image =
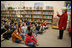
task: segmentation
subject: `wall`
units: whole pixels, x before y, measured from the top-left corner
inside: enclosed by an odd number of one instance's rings
[[[31,7],[29,6],[34,7],[34,3],[39,2],[43,2],[44,4],[44,10],[46,6],[53,6],[54,8],[54,17],[56,17],[57,13],[56,15],[57,10],[60,14],[62,14],[61,9],[63,6],[64,8],[65,1],[26,1],[25,4],[26,7]]]
[[[62,14],[61,10],[60,10],[61,8],[64,7],[64,3],[65,3],[65,1],[5,1],[5,2],[3,2],[5,5],[6,9],[8,6],[11,6],[15,8],[17,8],[17,7],[22,7],[22,6],[25,6],[25,7],[34,7],[34,3],[37,3],[37,2],[43,2],[44,3],[44,9],[45,9],[45,6],[53,6],[54,7],[54,17],[56,17],[57,15],[56,13],[58,11],[59,13]],[[1,1],[2,2],[2,1]]]

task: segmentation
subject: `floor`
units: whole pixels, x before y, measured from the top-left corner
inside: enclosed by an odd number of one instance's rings
[[[71,47],[71,38],[69,36],[68,31],[64,31],[64,35],[62,40],[57,39],[57,38],[59,34],[58,35],[59,31],[60,30],[52,29],[49,29],[45,30],[46,31],[42,34],[40,34],[36,37],[39,39],[37,39],[39,44],[41,45],[37,46],[38,47]],[[12,39],[8,40],[5,40],[1,42],[1,47],[29,47],[24,44],[13,43],[11,40]]]

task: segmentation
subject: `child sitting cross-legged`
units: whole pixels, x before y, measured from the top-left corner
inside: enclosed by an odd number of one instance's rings
[[[46,21],[43,21],[42,25],[44,30],[48,28],[47,25]]]
[[[42,24],[38,24],[38,27],[37,25],[36,29],[38,33],[38,34],[42,34],[44,32],[43,28],[44,27],[40,25]]]
[[[37,37],[37,36],[38,31],[37,33],[36,28],[35,24],[31,24],[33,25],[30,27],[30,30],[32,30],[34,36]]]
[[[22,37],[19,33],[17,29],[14,29],[14,32],[12,34],[12,41],[18,43],[24,43],[24,41]]]
[[[26,33],[22,32],[22,23],[20,23],[19,26],[19,33],[22,37],[23,38],[25,39],[25,35],[24,34]]]
[[[23,23],[22,28],[22,33],[23,31],[26,35],[27,31],[27,28],[26,23]]]
[[[26,33],[25,44],[29,46],[36,47],[36,45],[39,45],[36,39],[32,33],[32,31],[30,32],[27,34]]]

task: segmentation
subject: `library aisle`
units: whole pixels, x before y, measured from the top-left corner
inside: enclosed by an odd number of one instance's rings
[[[37,36],[39,44],[41,44],[37,47],[71,47],[71,38],[69,36],[68,31],[64,31],[64,35],[62,40],[57,39],[58,35],[58,31],[60,30],[50,29],[44,30],[47,31],[42,34],[40,34]],[[29,47],[24,44],[20,44],[14,43],[10,40],[12,39],[8,40],[5,40],[1,42],[1,47]]]

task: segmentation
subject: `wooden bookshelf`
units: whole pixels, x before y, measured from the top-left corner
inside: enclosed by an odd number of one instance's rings
[[[1,9],[1,16],[10,16],[11,18],[15,16],[16,18],[19,14],[20,16],[20,18],[29,19],[32,21],[36,20],[40,20],[41,24],[43,20],[47,21],[48,24],[53,24],[53,22],[54,10],[42,10],[44,9],[40,10],[35,10],[33,9],[29,10],[23,9],[13,10]],[[5,12],[3,15],[2,13],[4,10]],[[7,10],[9,13],[10,14],[6,13],[6,12]],[[51,22],[48,21],[51,20]],[[18,12],[19,12],[19,13],[18,14]],[[15,13],[15,14],[14,15],[14,13]],[[24,17],[21,17],[22,16]]]

